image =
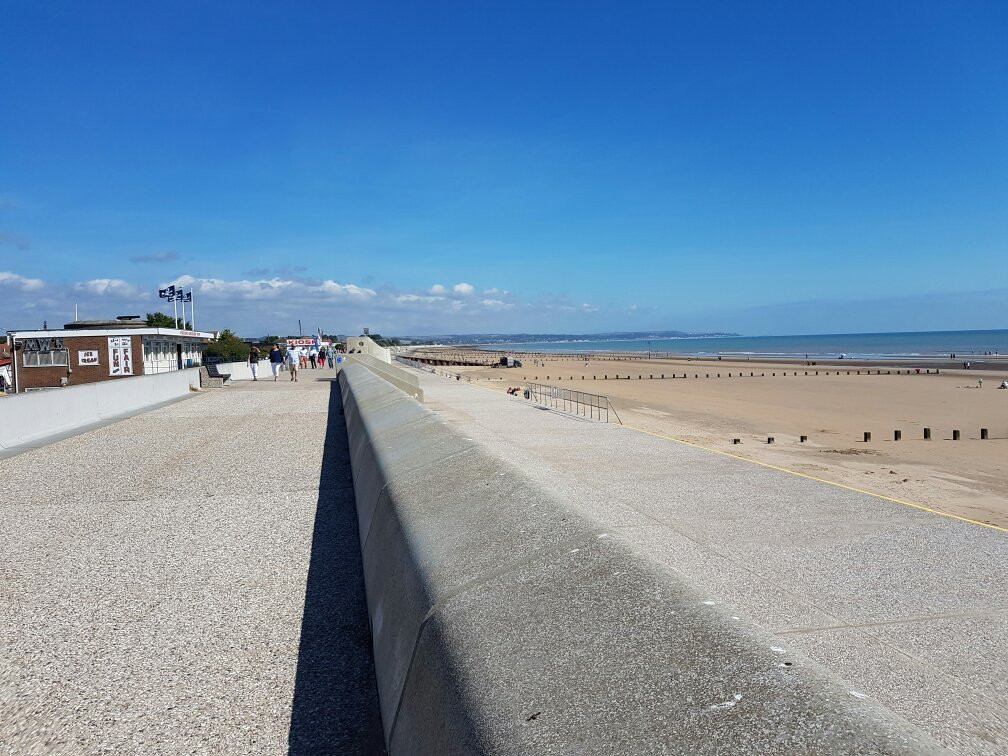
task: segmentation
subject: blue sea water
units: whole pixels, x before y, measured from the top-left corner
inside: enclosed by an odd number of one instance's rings
[[[668,339],[651,339],[545,342],[488,345],[488,348],[559,353],[578,352],[653,352],[687,356],[730,355],[781,357],[837,358],[842,354],[849,358],[949,357],[952,353],[964,357],[981,355],[985,352],[996,352],[1001,355],[1008,355],[1008,330],[980,330],[976,331],[943,331],[776,336],[710,337],[688,337]]]

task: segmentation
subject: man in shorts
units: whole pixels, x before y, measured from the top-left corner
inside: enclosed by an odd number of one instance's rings
[[[297,373],[303,356],[298,348],[289,348],[287,354],[287,363],[291,376],[290,380],[296,382],[297,380]]]

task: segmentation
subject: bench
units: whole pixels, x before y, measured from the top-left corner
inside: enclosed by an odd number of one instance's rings
[[[220,373],[217,364],[211,364],[207,366],[209,377],[214,378],[220,378],[225,382],[231,377],[231,373],[223,374],[225,373]]]
[[[220,373],[216,364],[212,364],[200,367],[201,388],[208,388],[214,387],[223,388],[225,382],[231,377],[231,373]]]

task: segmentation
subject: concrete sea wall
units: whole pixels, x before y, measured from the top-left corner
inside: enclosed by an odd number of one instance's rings
[[[197,368],[151,375],[137,376],[57,389],[18,394],[0,400],[0,449],[8,449],[45,440],[48,437],[64,433],[188,395],[191,385],[199,387],[199,373]]]
[[[774,648],[775,638],[753,624],[736,621],[692,588],[686,576],[661,569],[634,553],[631,534],[602,530],[572,507],[440,421],[433,413],[360,364],[349,363],[339,376],[348,434],[376,672],[385,739],[390,753],[915,753],[941,750],[914,727],[874,702],[850,695],[851,686],[809,662],[791,656],[786,665]]]

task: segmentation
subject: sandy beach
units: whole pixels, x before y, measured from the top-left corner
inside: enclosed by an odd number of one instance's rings
[[[499,391],[531,381],[607,395],[623,424],[636,428],[986,524],[1008,528],[1008,391],[996,388],[1008,375],[1008,363],[988,365],[981,371],[942,368],[940,375],[913,367],[918,363],[827,364],[807,365],[800,361],[737,361],[710,359],[622,359],[608,355],[577,359],[562,355],[536,356],[514,353],[524,367],[507,369],[476,366],[443,366],[435,368]],[[924,428],[931,428],[931,440],[924,440]],[[988,440],[981,440],[981,428],[988,428]],[[953,430],[960,430],[960,440],[952,441]],[[870,443],[863,440],[865,430],[873,435]],[[902,440],[893,440],[896,429],[902,432]]]

